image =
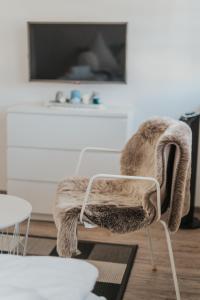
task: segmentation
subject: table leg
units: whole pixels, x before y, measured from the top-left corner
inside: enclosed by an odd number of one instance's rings
[[[23,252],[23,256],[27,255],[26,254],[27,245],[28,237],[30,222],[30,220],[31,216],[29,216],[27,223],[27,225],[25,237],[24,247]]]

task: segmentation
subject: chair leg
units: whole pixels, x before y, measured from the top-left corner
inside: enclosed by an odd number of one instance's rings
[[[149,249],[151,260],[152,267],[152,271],[156,271],[157,269],[155,262],[155,258],[153,248],[151,235],[150,228],[148,227],[146,227],[146,232],[148,239]]]
[[[163,226],[165,231],[166,241],[167,239],[167,244],[170,260],[171,268],[173,277],[174,285],[175,289],[176,297],[177,300],[181,300],[180,293],[179,285],[178,282],[177,277],[175,264],[173,252],[172,247],[172,245],[169,232],[166,223],[164,221],[160,220],[160,222]]]

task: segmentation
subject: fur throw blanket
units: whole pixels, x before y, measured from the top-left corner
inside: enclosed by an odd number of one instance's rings
[[[162,217],[166,222],[170,231],[174,232],[178,230],[182,218],[188,211],[190,203],[190,184],[191,162],[191,130],[185,123],[171,119],[165,118],[154,118],[143,123],[138,130],[128,142],[122,152],[121,161],[121,174],[125,175],[140,176],[150,176],[156,178],[160,184],[161,192]],[[157,218],[156,190],[155,185],[151,182],[143,181],[98,179],[94,182],[87,206],[84,213],[84,220],[91,223],[108,229],[114,232],[123,233],[134,231],[149,225]],[[54,219],[58,230],[57,239],[57,249],[60,256],[67,257],[77,252],[77,226],[79,219],[81,207],[89,180],[89,178],[73,177],[64,180],[59,184],[57,192],[57,198],[54,207]]]

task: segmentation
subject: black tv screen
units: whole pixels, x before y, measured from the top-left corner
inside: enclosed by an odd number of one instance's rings
[[[55,80],[62,81],[117,82],[125,82],[126,64],[126,37],[127,23],[37,23],[28,23],[29,41],[29,52],[30,80]]]

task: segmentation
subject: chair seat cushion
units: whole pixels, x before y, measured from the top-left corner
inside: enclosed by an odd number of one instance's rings
[[[120,180],[101,180],[99,179],[94,182],[85,211],[84,216],[85,221],[90,222],[93,224],[112,230],[114,232],[122,233],[138,229],[148,224],[152,218],[147,213],[142,206],[142,196],[139,192],[138,185],[134,185],[135,193],[133,190],[133,184],[130,184],[130,181]],[[59,184],[55,209],[58,215],[71,210],[71,213],[77,215],[77,211],[80,211],[85,195],[86,190],[89,182],[89,178],[79,178],[69,178],[63,181]]]

